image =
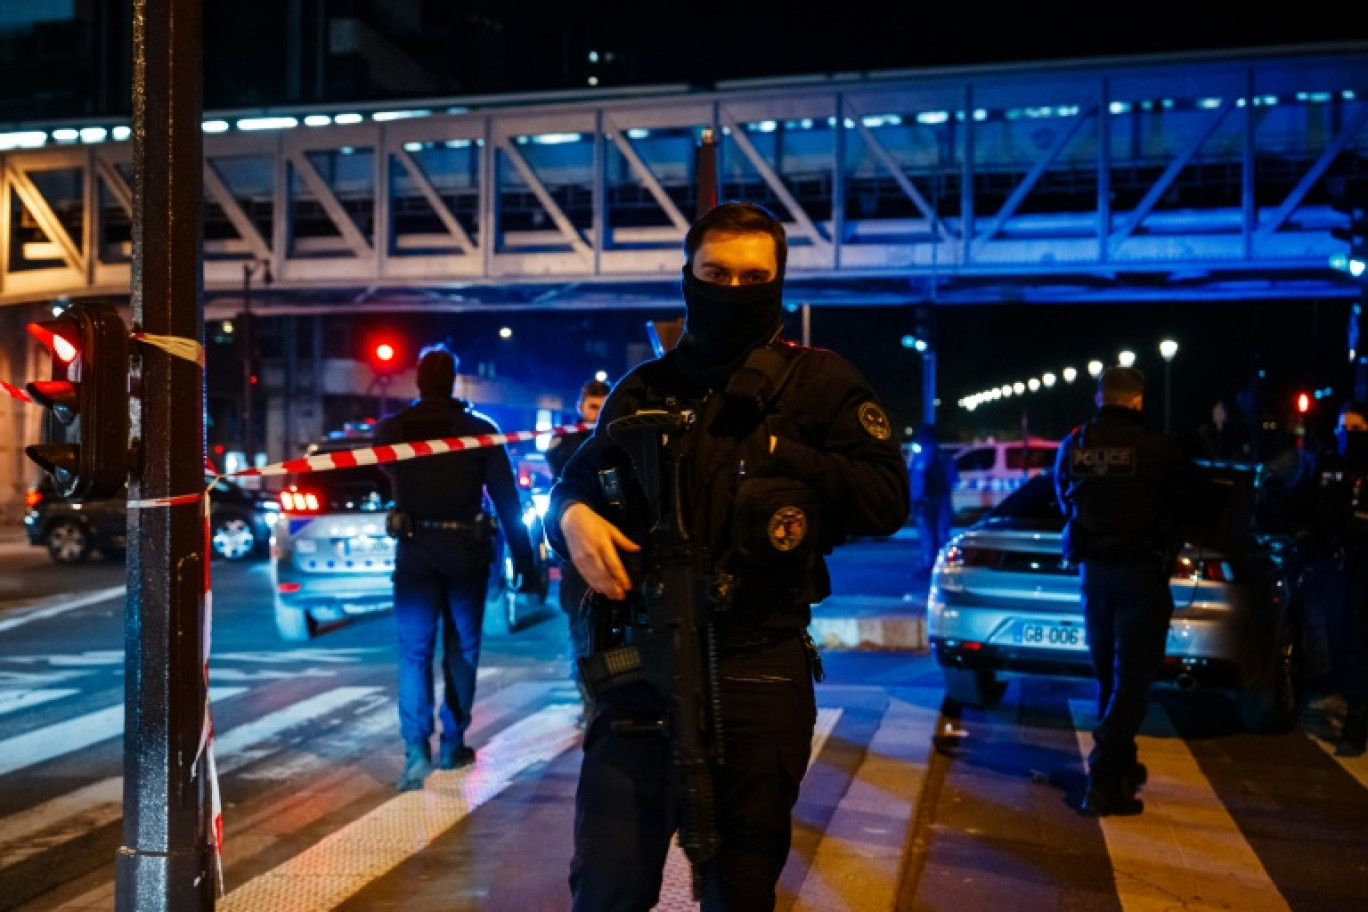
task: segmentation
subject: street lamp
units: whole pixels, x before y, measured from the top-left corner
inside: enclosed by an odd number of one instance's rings
[[[1135,353],[1129,350],[1123,350],[1118,355],[1118,363],[1121,367],[1128,368],[1132,368],[1136,359]]]
[[[1076,369],[1072,367],[1065,367],[1062,372],[1062,376],[1066,383],[1073,383],[1077,377],[1078,373]]]
[[[1097,360],[1092,360],[1088,362],[1087,369],[1089,375],[1094,378],[1098,377],[1101,373],[1104,367],[1101,361]]]
[[[1164,429],[1166,433],[1171,432],[1171,363],[1179,348],[1178,343],[1171,339],[1163,339],[1158,347],[1164,362]]]

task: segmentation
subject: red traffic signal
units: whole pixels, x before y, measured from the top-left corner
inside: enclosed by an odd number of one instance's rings
[[[128,332],[116,308],[105,302],[74,304],[57,319],[28,324],[28,331],[51,352],[51,379],[27,383],[27,391],[34,401],[48,410],[44,442],[26,447],[25,453],[51,476],[58,495],[77,501],[120,494],[126,484],[129,428],[128,357]]]
[[[388,343],[383,342],[376,345],[374,351],[374,355],[377,362],[382,365],[388,365],[394,360],[396,353],[394,346]]]
[[[1309,412],[1311,405],[1311,397],[1308,393],[1302,392],[1296,396],[1295,404],[1296,410],[1299,414],[1305,414]]]
[[[54,358],[63,364],[70,364],[79,354],[80,327],[77,321],[63,318],[55,320],[28,324],[28,331],[51,351]]]

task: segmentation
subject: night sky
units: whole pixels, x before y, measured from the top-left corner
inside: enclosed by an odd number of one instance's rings
[[[641,3],[613,0],[580,6],[538,0],[532,5],[554,19],[573,9],[569,27],[604,45],[634,49],[635,71],[620,76],[633,82],[689,82],[705,86],[718,80],[804,74],[1090,57],[1368,39],[1368,18],[1350,4],[1320,0],[1278,5],[1168,0],[1126,4],[1086,2],[1048,3],[959,3],[780,0],[709,1],[681,4],[647,27]]]

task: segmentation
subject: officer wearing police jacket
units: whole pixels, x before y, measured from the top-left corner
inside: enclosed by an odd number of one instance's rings
[[[1337,418],[1334,449],[1318,454],[1313,467],[1296,483],[1294,505],[1299,523],[1310,536],[1310,564],[1307,591],[1311,608],[1321,614],[1327,631],[1333,682],[1345,694],[1346,712],[1335,744],[1336,755],[1356,758],[1368,752],[1368,403],[1351,400],[1342,405]]]
[[[1177,533],[1180,502],[1193,494],[1195,482],[1192,463],[1177,440],[1147,428],[1142,416],[1144,379],[1138,370],[1111,366],[1100,375],[1097,396],[1098,412],[1092,421],[1073,431],[1060,447],[1055,468],[1056,491],[1067,521],[1064,537],[1064,558],[1080,566],[1082,597],[1090,656],[1099,687],[1098,714],[1083,810],[1099,815],[1131,815],[1143,812],[1143,802],[1135,796],[1147,775],[1138,759],[1135,739],[1147,711],[1149,686],[1162,664],[1173,607],[1169,581],[1180,542]]]
[[[471,718],[490,564],[494,556],[491,525],[482,505],[487,491],[518,570],[517,589],[526,590],[536,578],[532,546],[521,518],[521,504],[507,451],[501,444],[385,464],[393,483],[394,509],[389,518],[389,531],[398,539],[394,575],[394,612],[399,638],[399,710],[401,734],[405,743],[405,766],[396,787],[402,791],[421,789],[432,768],[430,739],[434,732],[433,661],[438,630],[442,634],[444,689],[438,767],[451,770],[474,762],[475,752],[463,740]],[[418,401],[378,422],[375,438],[377,445],[500,433],[498,426],[472,409],[469,402],[451,396],[458,362],[451,352],[439,345],[425,349],[417,368]]]
[[[687,472],[682,501],[692,533],[707,543],[718,575],[726,574],[732,592],[721,636],[720,699],[725,762],[713,771],[720,849],[704,867],[702,909],[770,909],[791,842],[791,814],[807,765],[816,715],[813,682],[821,667],[806,631],[811,605],[830,594],[824,555],[852,535],[889,535],[902,526],[909,512],[907,471],[880,402],[855,368],[835,353],[779,342],[786,243],[782,225],[762,206],[728,202],[703,215],[687,233],[683,287],[687,331],[675,350],[638,366],[614,386],[592,437],[573,456],[553,492],[547,527],[552,546],[575,565],[596,594],[619,601],[639,584],[649,522],[631,462],[607,431],[615,420],[647,410],[694,413],[694,421],[682,437]],[[663,698],[642,682],[616,687],[598,699],[587,731],[577,796],[570,884],[578,912],[651,908],[657,900],[670,837],[678,825],[667,782],[670,746],[664,738],[631,734],[633,720],[662,716]]]

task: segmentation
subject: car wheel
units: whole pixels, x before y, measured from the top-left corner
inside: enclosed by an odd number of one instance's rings
[[[53,561],[62,564],[75,564],[85,561],[91,549],[91,543],[87,531],[80,523],[73,520],[57,520],[48,529],[46,535],[48,553]]]
[[[1302,664],[1304,656],[1301,628],[1298,618],[1290,611],[1279,632],[1278,648],[1263,681],[1257,686],[1241,691],[1237,697],[1242,724],[1247,731],[1258,733],[1282,733],[1290,730],[1296,724],[1302,708],[1303,682]]]
[[[1000,702],[1006,690],[1007,682],[998,680],[994,672],[986,669],[943,668],[946,685],[946,697],[962,705],[984,708],[993,706]]]
[[[317,624],[306,609],[287,606],[277,602],[275,609],[275,620],[278,632],[282,639],[289,642],[304,642],[313,638],[317,632]]]
[[[224,516],[215,520],[211,530],[211,546],[214,554],[225,559],[234,561],[245,559],[255,551],[258,543],[251,523],[248,519],[238,516]]]

